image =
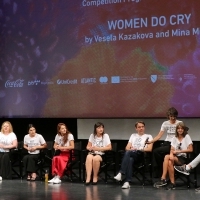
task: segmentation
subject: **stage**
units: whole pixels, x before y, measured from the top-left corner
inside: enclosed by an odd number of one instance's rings
[[[175,190],[157,189],[150,185],[145,186],[141,186],[137,181],[133,182],[130,189],[121,189],[121,185],[117,182],[110,182],[106,184],[102,181],[99,181],[98,185],[93,185],[85,186],[84,183],[76,182],[71,183],[67,180],[63,180],[61,184],[49,184],[42,181],[37,181],[33,182],[17,179],[12,180],[3,180],[0,184],[0,200],[6,199],[13,200],[21,200],[25,199],[32,200],[40,199],[57,200],[79,200],[77,199],[86,200],[102,200],[106,199],[121,200],[129,199],[134,200],[146,199],[144,200],[181,200],[186,199],[193,200],[200,199],[200,193],[195,192],[195,188],[192,186],[189,190],[184,186],[178,186]]]

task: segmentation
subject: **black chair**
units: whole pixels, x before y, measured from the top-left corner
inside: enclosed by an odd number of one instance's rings
[[[113,178],[116,173],[116,166],[117,148],[117,143],[112,143],[112,150],[106,151],[102,158],[103,158],[102,162],[100,163],[100,167],[98,175],[99,177],[100,178],[105,181],[106,184],[108,181],[108,179],[114,180]],[[86,159],[88,152],[89,151],[85,150],[83,152],[84,156],[83,165],[83,182],[85,182],[86,170],[85,165]],[[111,174],[112,171],[112,176]]]
[[[145,183],[153,184],[152,175],[152,153],[150,152],[144,152],[144,154],[140,163],[136,163],[133,167],[133,177],[135,177],[143,186],[147,184]]]
[[[45,173],[48,173],[49,178],[51,175],[52,158],[53,156],[53,141],[46,141],[47,147],[44,149],[40,150],[40,154],[39,158],[37,162],[38,168],[36,171],[36,172],[39,176],[40,179],[44,181]]]
[[[196,189],[197,187],[197,172],[196,168],[195,168],[191,170],[190,175],[186,175],[178,172],[175,170],[175,177],[176,185],[179,186],[186,185],[187,188],[190,188],[192,184]],[[187,157],[186,164],[190,163],[196,156],[197,155],[193,152],[191,153],[187,153]],[[192,177],[193,175],[193,179]]]
[[[81,169],[82,153],[82,143],[80,140],[79,142],[75,142],[74,145],[74,149],[72,150],[70,150],[70,157],[65,169],[64,174],[65,175],[71,180],[69,181],[72,181],[76,179],[79,179],[77,180],[81,181]]]
[[[19,147],[10,149],[9,154],[11,166],[12,172],[12,179],[18,178],[22,178],[21,175],[21,158],[19,149],[21,148],[21,144],[22,143],[18,142],[18,146]]]
[[[152,152],[145,152],[140,156],[142,156],[139,162],[134,162],[133,166],[133,170],[132,177],[137,179],[140,183],[140,184],[144,186],[145,185],[148,183],[152,185],[153,184],[152,173]],[[119,155],[120,160],[119,164],[119,168],[121,167],[121,163],[125,152],[124,150],[120,150],[119,152],[120,156]]]
[[[36,173],[41,181],[42,179],[43,181],[46,171],[47,171],[51,172],[51,160],[48,158],[52,157],[52,148],[53,142],[49,141],[45,143],[47,143],[47,148],[43,149],[40,150],[40,152],[38,160],[36,162],[37,170],[36,168]],[[26,172],[24,170],[23,161],[23,157],[28,154],[28,152],[23,146],[23,141],[19,143],[18,143],[19,148],[18,149],[20,156],[19,155],[20,161],[20,175],[22,179],[26,176]]]
[[[108,179],[113,180],[114,180],[113,177],[114,177],[116,173],[116,169],[117,165],[116,166],[117,156],[117,143],[112,143],[112,150],[106,151],[104,157],[103,156],[103,161],[101,163],[99,171],[98,176],[105,181],[106,184],[108,181]]]

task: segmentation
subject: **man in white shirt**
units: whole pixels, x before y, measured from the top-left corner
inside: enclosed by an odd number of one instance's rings
[[[126,151],[123,158],[120,171],[119,172],[114,178],[115,179],[119,181],[121,181],[122,175],[125,175],[125,181],[122,187],[122,189],[126,189],[130,188],[130,186],[129,182],[131,182],[132,178],[132,176],[133,166],[135,162],[139,162],[143,156],[144,152],[151,152],[152,150],[153,144],[146,144],[146,143],[149,139],[151,140],[153,139],[151,135],[147,134],[144,133],[145,129],[145,123],[142,121],[138,121],[140,122],[136,122],[135,126],[137,133],[133,133],[131,136],[125,149]]]

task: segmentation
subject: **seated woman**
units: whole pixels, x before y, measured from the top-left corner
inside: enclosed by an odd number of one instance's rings
[[[34,125],[33,124],[29,124],[28,127],[28,133],[24,138],[24,143],[23,147],[27,150],[28,150],[28,155],[26,155],[23,157],[23,161],[25,170],[28,175],[27,177],[27,181],[35,181],[36,179],[36,168],[37,170],[36,162],[37,162],[39,158],[40,150],[46,148],[47,145],[45,140],[44,140],[43,136],[37,133],[36,134],[36,129]]]
[[[177,165],[182,165],[186,162],[187,154],[185,153],[192,152],[193,150],[193,145],[192,141],[190,137],[187,133],[188,129],[182,122],[181,122],[177,124],[176,129],[175,136],[172,140],[171,145],[171,149],[170,154],[165,156],[163,164],[163,171],[161,179],[161,181],[154,184],[156,185],[154,186],[158,187],[162,186],[167,185],[166,177],[168,173],[171,183],[168,189],[175,189],[174,167],[175,163]]]
[[[15,134],[14,132],[13,134],[13,129],[11,123],[8,121],[4,121],[2,125],[0,135],[0,180],[1,182],[2,178],[4,179],[11,179],[12,177],[12,172],[10,160],[9,153],[10,149],[15,148],[17,148],[18,142],[17,143],[17,138]]]
[[[108,134],[104,133],[104,124],[100,122],[99,122],[94,125],[94,130],[93,134],[90,135],[88,143],[86,149],[90,151],[89,152],[86,159],[86,172],[87,174],[86,183],[84,184],[88,185],[90,184],[92,171],[93,171],[93,185],[97,184],[99,168],[100,167],[100,163],[102,160],[102,156],[104,155],[104,151],[113,149],[112,148],[111,146],[111,142]]]
[[[70,150],[74,149],[74,138],[72,134],[68,131],[67,126],[63,123],[59,123],[57,126],[57,134],[55,138],[55,140],[54,147],[55,151],[60,151],[60,154],[56,156],[53,157],[52,164],[52,174],[54,177],[50,180],[47,182],[56,184],[61,183],[61,180],[60,180],[63,175],[65,169],[70,157]]]

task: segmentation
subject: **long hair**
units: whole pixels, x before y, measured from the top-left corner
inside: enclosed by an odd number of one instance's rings
[[[70,132],[68,130],[67,126],[63,123],[59,123],[57,126],[57,133],[58,135],[63,136],[63,143],[66,144],[68,140],[68,135]],[[62,135],[61,135],[60,130],[61,126],[65,126],[66,128],[66,133],[65,133]]]
[[[9,133],[13,132],[13,128],[12,125],[9,121],[5,121],[4,123],[3,121],[1,128],[1,132],[4,133],[3,131],[3,127],[6,122],[9,126]]]
[[[187,131],[190,129],[186,126],[185,125],[183,122],[181,122],[177,124],[175,133],[175,137],[178,137],[178,131],[177,133],[178,128],[182,128],[184,130],[183,134],[184,138],[188,133]]]
[[[94,126],[94,132],[93,130],[94,137],[95,137],[97,133],[96,129],[101,126],[104,128],[104,124],[101,122],[97,122]],[[102,135],[103,138],[104,133],[104,129]]]

